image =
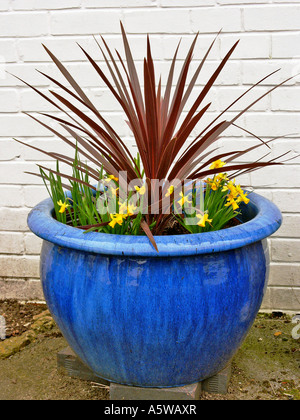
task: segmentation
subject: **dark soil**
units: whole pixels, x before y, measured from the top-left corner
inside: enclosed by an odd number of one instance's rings
[[[13,336],[17,336],[22,334],[29,329],[33,321],[33,317],[39,314],[47,309],[47,306],[44,304],[30,303],[23,304],[15,300],[0,300],[0,315],[4,317],[6,325],[6,338],[9,338]]]

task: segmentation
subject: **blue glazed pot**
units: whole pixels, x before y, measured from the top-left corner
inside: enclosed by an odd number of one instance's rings
[[[252,192],[250,204],[243,209],[241,225],[220,231],[207,233],[155,237],[160,253],[154,250],[147,237],[112,235],[92,232],[86,234],[80,230],[57,222],[52,216],[53,205],[51,199],[45,200],[33,209],[28,218],[29,227],[35,234],[44,239],[41,257],[41,279],[45,297],[51,313],[72,349],[98,376],[113,382],[144,387],[174,387],[197,382],[212,376],[225,367],[238,349],[253,323],[261,304],[267,281],[268,257],[265,239],[280,227],[281,215],[275,204]]]

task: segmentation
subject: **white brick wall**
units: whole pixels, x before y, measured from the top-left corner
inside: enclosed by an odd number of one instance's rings
[[[49,84],[35,69],[58,75],[57,70],[40,44],[45,43],[65,64],[120,133],[131,141],[130,131],[122,119],[118,107],[76,44],[76,40],[99,60],[103,62],[91,35],[102,33],[113,47],[121,48],[119,21],[123,21],[133,45],[133,53],[140,71],[145,50],[145,33],[150,32],[158,71],[164,75],[178,40],[182,36],[182,47],[178,58],[183,59],[189,43],[196,32],[201,31],[194,57],[198,63],[218,30],[224,28],[207,62],[194,94],[198,93],[220,60],[238,38],[241,42],[210,95],[213,102],[209,118],[222,110],[247,88],[271,71],[281,68],[279,72],[257,89],[257,95],[288,77],[300,73],[300,1],[270,0],[0,0],[0,221],[0,298],[13,297],[20,299],[42,299],[38,270],[41,241],[29,232],[26,223],[27,214],[32,207],[48,195],[39,179],[25,174],[26,170],[35,170],[35,162],[49,160],[44,156],[12,141],[12,137],[18,137],[34,145],[62,152],[68,149],[42,127],[24,115],[21,111],[53,111],[50,105],[4,70],[13,73],[46,92]],[[264,309],[300,311],[300,183],[299,158],[283,167],[258,171],[243,179],[259,192],[274,201],[282,211],[284,218],[283,226],[270,240],[271,260],[270,283],[263,306]],[[299,76],[267,97],[240,120],[240,125],[266,138],[300,132],[300,78]],[[271,157],[292,149],[295,155],[300,153],[299,134],[272,144]],[[250,145],[253,141],[237,129],[230,129],[224,137],[223,146],[231,147],[240,140]],[[246,103],[244,99],[234,107],[233,112],[241,110]]]

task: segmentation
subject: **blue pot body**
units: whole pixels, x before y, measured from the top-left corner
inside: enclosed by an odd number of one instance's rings
[[[41,257],[41,277],[45,298],[51,313],[72,349],[98,376],[113,382],[144,387],[174,387],[197,382],[212,376],[225,367],[239,347],[253,323],[261,304],[266,286],[268,266],[268,256],[265,238],[279,228],[282,216],[276,206],[258,195],[251,193],[251,203],[243,211],[243,224],[226,230],[202,234],[156,237],[159,253],[154,250],[146,237],[136,237],[91,233],[85,234],[79,230],[59,223],[51,217],[52,201],[44,201],[34,209],[29,216],[28,223],[33,232],[44,239]]]

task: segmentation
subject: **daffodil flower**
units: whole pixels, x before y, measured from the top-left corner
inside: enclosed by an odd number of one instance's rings
[[[185,203],[189,203],[189,204],[193,202],[189,200],[188,201],[189,194],[185,196],[184,195],[182,192],[179,194],[182,198],[178,201],[178,204],[182,207]]]
[[[211,224],[212,220],[213,219],[208,219],[209,216],[208,213],[205,213],[203,216],[199,214],[196,215],[196,216],[199,220],[200,221],[196,224],[201,227],[205,227],[206,222],[207,223]]]
[[[110,223],[108,224],[113,228],[115,228],[116,223],[117,224],[121,226],[124,220],[125,218],[126,220],[127,215],[121,214],[110,214],[111,219],[112,219]]]
[[[243,194],[244,195],[240,195],[237,200],[238,203],[245,202],[243,203],[248,204],[250,201],[249,197],[248,199],[247,196]]]
[[[174,191],[174,187],[172,184],[167,190],[167,194],[166,192],[165,197],[169,197]]]
[[[217,161],[213,162],[209,169],[214,170],[212,169],[217,169],[222,168],[225,164],[226,166],[226,162],[224,162],[219,159],[220,160],[215,160]]]
[[[215,177],[218,182],[224,181],[228,181],[229,180],[227,176],[227,173],[219,173],[221,174],[217,174],[216,177]]]
[[[220,186],[222,182],[222,181],[226,181],[228,180],[227,175],[226,173],[220,173],[222,174],[215,175],[213,179],[209,178],[205,181],[204,182],[210,185],[211,189],[214,191],[216,191]]]
[[[138,208],[132,204],[129,204],[127,207],[127,214],[130,216],[132,216],[136,213],[133,212]]]
[[[116,196],[114,195],[116,195],[118,190],[119,190],[119,188],[115,188],[111,187],[111,191],[112,195]]]
[[[222,190],[222,192],[229,191],[229,198],[232,199],[236,198],[237,197],[239,193],[235,185],[234,186],[234,182],[230,181],[231,182],[228,182],[227,186],[224,186]]]
[[[140,195],[144,195],[146,191],[145,185],[144,185],[141,187],[136,186],[134,187],[135,189],[139,194]]]
[[[239,196],[238,198],[238,202],[245,202],[243,203],[248,204],[250,201],[249,197],[248,199],[247,197],[247,193],[244,192],[239,185],[236,188],[238,192]]]
[[[225,207],[229,207],[231,204],[234,211],[238,209],[239,207],[239,206],[236,200],[232,198],[229,198],[226,204],[225,203]]]
[[[119,201],[120,208],[119,206],[119,210],[120,214],[126,214],[128,216],[132,216],[136,213],[133,212],[138,208],[132,204],[128,204],[128,206],[126,202],[125,202],[121,204]]]
[[[211,184],[211,188],[214,192],[215,191],[218,189],[219,185],[217,182],[212,182]]]
[[[71,207],[69,206],[71,205],[66,202],[63,203],[62,200],[60,200],[56,203],[62,208],[60,208],[59,213],[64,213],[66,210],[66,208]]]
[[[127,209],[127,204],[126,202],[122,203],[119,201],[119,210],[120,214],[124,214],[124,213]]]
[[[105,179],[106,182],[110,182],[112,180],[116,181],[117,183],[119,179],[113,175],[108,175],[108,178]]]

